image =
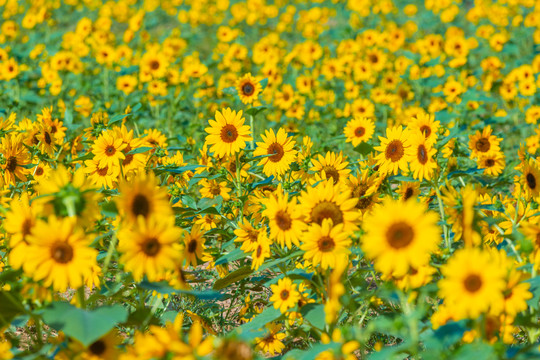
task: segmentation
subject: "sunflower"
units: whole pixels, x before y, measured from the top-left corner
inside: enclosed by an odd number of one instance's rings
[[[278,177],[282,175],[290,168],[290,164],[295,161],[297,152],[294,148],[295,142],[291,137],[288,137],[286,132],[283,128],[279,128],[277,134],[271,129],[265,131],[265,135],[261,135],[263,142],[257,142],[257,147],[252,155],[257,156],[265,156],[259,163],[259,165],[264,165],[263,169],[264,175]]]
[[[175,268],[176,264],[180,262],[181,258],[181,249],[178,241],[182,233],[181,229],[174,226],[174,217],[163,217],[158,215],[147,218],[139,216],[135,224],[129,224],[121,229],[118,233],[119,244],[118,249],[122,254],[120,262],[124,264],[125,270],[131,272],[135,281],[141,281],[145,275],[149,281],[157,281],[164,277],[167,273]]]
[[[409,131],[410,137],[410,145],[406,151],[406,156],[407,160],[410,164],[411,171],[413,175],[413,178],[418,179],[421,181],[425,178],[426,180],[430,180],[435,169],[437,169],[437,163],[433,158],[436,152],[430,143],[422,133],[418,132],[413,133]]]
[[[289,309],[294,307],[297,303],[300,298],[300,294],[297,289],[297,285],[293,283],[291,279],[286,277],[286,278],[279,279],[277,285],[271,285],[271,289],[273,293],[269,300],[272,302],[275,309],[279,309],[281,313],[285,313]]]
[[[319,153],[317,159],[312,159],[312,166],[310,169],[310,171],[316,172],[315,180],[318,181],[322,179],[328,179],[332,178],[335,184],[339,182],[343,183],[345,181],[351,170],[347,169],[348,162],[343,160],[343,155],[340,153],[338,154],[328,151],[324,157]]]
[[[315,266],[320,265],[322,269],[332,268],[336,267],[336,262],[347,262],[347,256],[350,252],[349,248],[351,244],[350,233],[343,231],[343,224],[338,224],[334,227],[331,219],[324,219],[322,225],[313,224],[309,227],[308,231],[304,233],[303,242],[301,249],[305,251],[304,255],[304,259],[311,262]]]
[[[61,359],[71,358],[85,360],[111,360],[118,359],[120,352],[118,348],[122,341],[118,334],[116,329],[114,329],[109,332],[85,347],[83,344],[76,340],[68,344],[67,348],[63,349],[58,353],[58,357]]]
[[[347,137],[346,142],[351,142],[354,147],[358,146],[360,143],[369,141],[374,133],[375,128],[375,124],[371,119],[364,117],[357,117],[354,119],[349,121],[344,129],[344,135]]]
[[[17,179],[23,181],[27,180],[26,175],[31,171],[25,166],[30,164],[30,152],[24,147],[22,135],[8,134],[2,138],[0,146],[0,152],[2,156],[1,161],[1,167],[3,171],[3,179],[5,184],[15,184]]]
[[[56,218],[53,214],[47,221],[39,220],[26,238],[29,244],[24,253],[11,254],[12,260],[16,263],[22,263],[24,272],[36,281],[43,280],[46,287],[52,286],[55,291],[63,292],[70,288],[80,288],[92,274],[92,268],[97,265],[96,259],[97,251],[89,246],[90,242],[81,229],[75,228],[75,222],[68,218]],[[12,257],[21,256],[21,259]]]
[[[276,240],[281,247],[287,246],[291,250],[293,244],[298,246],[301,235],[305,225],[302,219],[302,214],[296,200],[288,201],[287,196],[279,189],[263,201],[266,208],[263,212],[263,216],[267,218],[269,222],[270,232],[270,238]]]
[[[424,113],[420,113],[411,119],[411,121],[408,125],[409,129],[414,132],[418,131],[423,134],[428,143],[432,145],[436,142],[440,125],[440,121],[435,121],[434,115]]]
[[[209,126],[205,130],[209,135],[206,136],[206,144],[211,146],[210,151],[214,153],[215,156],[222,157],[235,154],[246,147],[246,143],[253,140],[250,134],[250,127],[244,124],[245,119],[242,116],[242,111],[232,111],[229,107],[220,111],[216,110],[215,115],[215,120],[209,120]]]
[[[536,199],[540,197],[540,170],[538,166],[534,160],[530,159],[522,163],[521,170],[520,184],[524,192],[524,196],[526,200]]]
[[[420,182],[401,182],[397,190],[396,189],[396,193],[400,195],[400,200],[405,201],[406,201],[412,198],[413,199],[417,199],[419,196],[421,192],[420,187]]]
[[[491,176],[499,176],[504,170],[506,165],[504,153],[500,151],[490,152],[486,154],[480,155],[477,161],[477,165],[479,169],[484,169],[484,174]]]
[[[402,202],[398,200],[386,199],[382,206],[374,209],[364,220],[364,229],[366,233],[362,240],[361,246],[367,257],[375,260],[375,268],[384,274],[399,277],[406,275],[411,267],[417,269],[429,262],[431,254],[436,250],[440,241],[440,230],[437,224],[438,219],[436,214],[432,212],[426,212],[425,206],[413,201]]]
[[[492,130],[490,125],[488,125],[481,131],[483,132],[478,131],[473,135],[469,135],[469,147],[471,151],[470,157],[473,159],[486,154],[489,152],[496,152],[500,151],[500,143],[502,139],[492,135]]]
[[[206,179],[202,179],[199,184],[203,187],[200,189],[201,197],[206,198],[213,199],[220,195],[225,201],[231,199],[229,194],[231,190],[227,185],[228,185],[226,181],[221,181],[221,182],[217,179],[212,179],[208,180]]]
[[[360,215],[355,208],[358,202],[358,198],[351,197],[351,192],[343,186],[335,185],[330,179],[319,183],[314,187],[309,187],[301,196],[300,201],[302,213],[306,218],[307,224],[315,223],[321,225],[324,219],[331,219],[334,225],[343,224],[345,231],[353,231],[357,229],[357,222]]]
[[[256,270],[263,264],[265,259],[271,256],[270,247],[270,241],[267,236],[265,231],[261,231],[258,236],[257,241],[252,254],[252,263],[251,268]]]
[[[122,127],[114,127],[113,130],[116,138],[121,138],[123,143],[125,146],[122,151],[125,156],[121,163],[124,175],[133,170],[141,170],[145,165],[147,161],[148,155],[144,153],[129,154],[131,151],[143,146],[145,140],[138,138],[134,137],[134,133],[132,129],[128,131],[125,125],[120,126]],[[147,141],[149,140],[145,138]]]
[[[120,196],[116,198],[116,203],[120,213],[128,222],[135,223],[138,217],[141,216],[146,219],[152,216],[166,217],[172,215],[172,211],[169,202],[166,189],[158,186],[157,180],[153,173],[147,173],[141,172],[134,176],[129,181],[125,180],[119,184]]]
[[[407,171],[407,158],[406,153],[409,146],[408,131],[404,131],[402,126],[396,126],[391,128],[386,128],[386,138],[380,137],[381,145],[374,149],[380,152],[376,157],[377,163],[379,170],[382,174],[394,173],[392,174],[396,175],[400,169],[405,172]]]
[[[257,98],[259,94],[262,90],[262,86],[255,78],[251,76],[251,73],[248,73],[236,81],[236,88],[239,96],[243,104],[250,104],[254,102]]]
[[[256,338],[255,342],[258,348],[264,353],[270,353],[271,355],[275,355],[281,353],[285,347],[282,341],[287,335],[279,330],[281,330],[281,325],[273,323],[265,325],[269,330],[267,334],[262,338]]]
[[[233,231],[236,236],[235,242],[241,242],[242,244],[240,248],[245,252],[250,252],[256,250],[258,243],[259,234],[266,230],[262,228],[254,228],[252,224],[244,218],[241,223],[238,223],[238,228]]]
[[[115,133],[111,131],[104,131],[94,142],[92,149],[92,153],[94,154],[94,158],[99,162],[99,167],[103,168],[106,166],[118,165],[120,161],[125,159],[125,154],[121,151],[127,146],[123,142],[122,138],[117,137]]]
[[[512,268],[507,277],[505,289],[503,293],[504,297],[503,310],[504,314],[513,317],[519,313],[527,309],[527,300],[531,299],[533,295],[530,291],[530,283],[521,281],[526,278],[524,273]]]
[[[204,244],[205,240],[204,235],[199,225],[194,225],[192,228],[190,233],[185,235],[184,240],[184,255],[188,263],[193,266],[197,266],[197,259],[202,259],[204,250],[206,248]]]
[[[443,277],[438,283],[439,289],[439,294],[443,299],[445,304],[454,315],[456,320],[467,318],[476,318],[482,313],[494,308],[500,309],[503,303],[503,292],[505,288],[504,276],[505,271],[493,257],[491,253],[475,248],[466,248],[455,252],[448,262],[441,270]]]
[[[120,165],[114,164],[109,165],[107,164],[103,167],[99,167],[99,160],[95,158],[94,159],[86,160],[84,170],[88,175],[90,179],[94,185],[100,188],[105,187],[103,188],[111,189],[115,188],[118,177],[120,173]]]
[[[380,183],[376,173],[369,175],[369,170],[364,168],[359,176],[349,176],[346,182],[346,185],[349,189],[353,198],[357,199],[356,208],[364,214],[370,211],[373,207],[373,206],[379,202],[378,190]]]

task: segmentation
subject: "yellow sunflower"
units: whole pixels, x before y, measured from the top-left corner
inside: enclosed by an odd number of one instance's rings
[[[335,184],[339,182],[344,183],[351,170],[346,168],[349,163],[343,159],[343,155],[340,153],[338,154],[328,151],[324,157],[319,153],[317,159],[313,158],[312,161],[312,166],[310,169],[310,171],[316,172],[315,181],[319,181],[322,179],[328,179],[332,178]]]
[[[285,347],[282,341],[286,336],[285,332],[280,332],[281,328],[280,324],[271,323],[265,326],[269,329],[267,334],[263,337],[254,339],[258,349],[259,348],[263,353],[270,353],[271,355],[275,355],[281,353]]]
[[[278,280],[278,283],[275,285],[271,285],[271,289],[273,293],[269,300],[272,302],[275,309],[279,309],[281,313],[285,313],[289,309],[295,307],[297,303],[300,298],[300,294],[297,289],[297,285],[293,283],[290,278],[283,278]]]
[[[321,225],[324,219],[331,219],[334,225],[343,224],[345,231],[353,231],[357,229],[357,224],[360,214],[355,207],[358,202],[358,198],[351,197],[351,192],[343,186],[335,185],[330,179],[319,183],[314,187],[308,187],[306,191],[302,193],[300,201],[302,213],[305,217],[308,224],[315,223]]]
[[[48,221],[39,220],[33,228],[27,237],[29,245],[24,253],[17,253],[23,259],[12,259],[16,263],[23,263],[23,269],[27,275],[37,281],[43,280],[46,287],[52,286],[55,291],[65,291],[69,288],[80,288],[92,275],[92,268],[97,266],[96,257],[98,252],[89,246],[91,241],[85,235],[83,231],[75,227],[75,222],[69,218],[57,219],[54,215],[49,217]]]
[[[521,170],[520,184],[524,192],[523,196],[528,200],[535,199],[539,198],[540,194],[540,170],[538,166],[534,160],[530,159],[522,163]]]
[[[106,166],[111,166],[118,165],[120,161],[125,159],[125,155],[122,151],[127,145],[123,143],[123,138],[117,137],[115,133],[111,131],[104,131],[94,142],[92,149],[92,153],[94,154],[94,158],[99,162],[99,167],[103,168]]]
[[[181,249],[178,241],[182,233],[181,229],[174,226],[174,217],[163,217],[158,215],[147,218],[139,216],[135,224],[130,224],[122,228],[118,233],[119,244],[118,249],[122,254],[120,262],[124,264],[125,270],[132,273],[133,277],[136,281],[141,281],[145,275],[149,281],[157,281],[164,277],[168,272],[174,269],[181,259]]]
[[[419,196],[421,192],[420,187],[420,182],[401,182],[397,190],[396,189],[396,193],[400,195],[400,200],[405,201],[406,201],[412,198],[413,199],[418,199]]]
[[[263,264],[265,259],[271,256],[270,247],[270,241],[267,236],[265,231],[261,231],[258,236],[257,241],[252,254],[252,264],[251,268],[256,270]]]
[[[418,131],[423,134],[429,144],[433,145],[437,140],[440,123],[439,121],[435,121],[434,115],[424,113],[420,113],[411,119],[411,121],[408,125],[411,131],[415,132]]]
[[[455,252],[448,262],[441,270],[443,277],[439,282],[439,294],[443,299],[445,305],[452,313],[456,320],[467,318],[476,318],[482,313],[494,308],[500,309],[503,303],[503,299],[505,269],[501,267],[499,263],[495,261],[491,253],[475,248],[466,248]]]
[[[436,152],[436,150],[421,132],[409,132],[410,136],[410,146],[407,148],[406,153],[407,160],[410,164],[411,171],[414,179],[424,180],[422,179],[430,180],[437,166],[437,162],[433,158]]]
[[[240,248],[245,252],[250,252],[256,250],[258,243],[258,239],[261,232],[266,230],[263,228],[254,228],[250,222],[244,218],[241,223],[238,223],[238,228],[233,231],[236,236],[235,242],[241,242],[242,244]]]
[[[172,215],[172,211],[169,202],[166,189],[162,187],[158,186],[157,180],[153,173],[146,173],[142,172],[134,176],[128,181],[122,181],[119,186],[120,196],[116,198],[116,203],[120,214],[129,222],[135,223],[138,217],[141,216],[146,219],[152,216],[166,217]]]
[[[489,152],[496,152],[500,150],[500,143],[502,139],[492,135],[492,130],[490,125],[488,125],[481,131],[483,132],[478,131],[473,135],[469,135],[469,147],[471,151],[470,157],[473,159],[485,154]]]
[[[264,202],[266,208],[263,212],[263,216],[267,218],[269,222],[270,232],[270,238],[276,240],[281,247],[287,246],[290,250],[293,244],[298,246],[300,237],[305,227],[300,209],[297,204],[296,199],[289,201],[284,193],[279,188],[275,193],[270,195]]]
[[[203,179],[198,183],[202,186],[200,190],[201,196],[205,198],[213,199],[217,197],[217,196],[221,196],[225,201],[230,199],[230,195],[231,189],[227,185],[229,184],[225,181],[220,181],[216,179],[212,179],[208,180],[207,179]]]
[[[361,247],[367,257],[374,260],[376,269],[386,275],[397,277],[405,276],[411,267],[417,269],[429,262],[431,254],[436,250],[441,239],[440,230],[437,224],[438,218],[436,214],[430,211],[426,212],[425,206],[413,201],[402,202],[398,200],[386,199],[381,206],[374,209],[364,220],[364,229],[366,233],[362,240]]]
[[[375,126],[374,122],[370,119],[365,117],[358,117],[354,119],[349,121],[344,129],[344,134],[346,137],[346,142],[351,142],[354,147],[358,146],[360,143],[369,141],[374,134]]]
[[[350,233],[343,231],[343,224],[338,224],[334,227],[331,219],[324,219],[322,225],[313,224],[309,227],[308,231],[304,233],[301,249],[305,251],[304,255],[304,259],[311,262],[315,266],[320,265],[322,269],[335,268],[338,262],[348,262],[347,256],[350,252],[349,248],[351,244]]]
[[[242,111],[232,111],[229,107],[220,111],[216,111],[215,116],[215,120],[209,120],[209,126],[205,130],[209,135],[206,136],[206,144],[211,145],[210,150],[217,157],[222,157],[235,154],[246,147],[246,143],[253,140],[250,134],[250,127],[244,124],[245,119],[242,116]]]
[[[197,266],[197,260],[203,258],[203,253],[206,248],[204,244],[205,241],[204,234],[199,225],[194,225],[191,230],[191,232],[185,235],[184,240],[184,255],[188,263],[193,266]]]
[[[504,170],[506,165],[504,152],[499,151],[494,152],[490,152],[486,154],[480,155],[477,161],[477,165],[479,169],[484,169],[483,174],[493,176],[499,176]]]
[[[21,181],[27,181],[26,175],[30,173],[30,169],[25,166],[30,164],[30,152],[24,147],[22,135],[8,134],[2,138],[0,146],[0,152],[2,156],[1,161],[1,167],[3,171],[3,180],[5,184],[15,184],[17,179]]]
[[[257,100],[259,94],[262,90],[262,86],[257,80],[257,79],[250,75],[252,74],[248,73],[236,81],[236,88],[239,96],[243,104],[250,104]]]
[[[381,145],[374,149],[380,152],[376,157],[377,163],[379,166],[379,171],[383,174],[393,173],[395,176],[399,170],[407,173],[407,158],[406,153],[409,146],[408,131],[404,130],[402,126],[396,126],[391,128],[386,128],[386,138],[380,137]]]
[[[265,156],[259,163],[259,165],[263,165],[263,171],[265,175],[279,177],[289,170],[291,163],[295,161],[297,152],[294,148],[295,142],[291,137],[288,137],[286,132],[283,128],[279,128],[277,134],[271,129],[265,131],[265,135],[261,135],[263,142],[257,142],[257,147],[254,152],[254,156]]]

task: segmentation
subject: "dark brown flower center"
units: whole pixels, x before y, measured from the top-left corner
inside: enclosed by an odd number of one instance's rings
[[[425,125],[424,125],[420,127],[420,131],[423,133],[426,138],[428,138],[430,136],[431,132],[431,128],[429,126]]]
[[[476,144],[476,150],[478,150],[480,152],[485,152],[489,151],[490,147],[490,143],[488,138],[485,138],[483,137],[479,139]]]
[[[257,248],[256,255],[257,258],[261,257],[262,251],[262,247],[260,244]]]
[[[107,348],[106,343],[102,340],[100,339],[91,344],[89,347],[90,352],[95,355],[101,355],[105,353]]]
[[[491,167],[495,165],[495,160],[491,159],[487,159],[485,164],[486,164],[487,167]]]
[[[289,294],[290,294],[288,290],[282,290],[280,294],[281,299],[283,300],[287,300],[289,298]]]
[[[354,132],[356,137],[362,137],[365,133],[366,131],[364,127],[360,127],[356,128]]]
[[[276,142],[274,143],[273,143],[269,146],[267,151],[268,155],[273,155],[269,157],[269,160],[273,162],[279,162],[283,157],[285,153],[282,145]]]
[[[318,246],[320,251],[323,252],[331,252],[335,247],[335,243],[333,239],[329,236],[322,236],[318,241]]]
[[[413,187],[408,187],[405,192],[403,198],[404,200],[408,200],[413,194],[414,192],[412,188]]]
[[[427,163],[428,159],[427,153],[426,149],[424,145],[420,145],[418,148],[417,153],[417,158],[419,162],[423,165]]]
[[[332,219],[334,226],[343,222],[343,214],[341,210],[334,202],[326,201],[322,201],[315,206],[312,211],[311,214],[312,221],[320,225],[321,225],[324,219]]]
[[[43,175],[44,171],[45,170],[41,167],[38,167],[35,172],[35,175],[39,176]]]
[[[159,252],[161,248],[161,244],[159,243],[158,239],[154,237],[150,237],[145,240],[142,247],[143,252],[148,256],[152,257],[156,256]]]
[[[255,86],[252,84],[248,82],[248,83],[243,84],[241,90],[242,88],[243,95],[248,96],[252,95],[253,94],[255,90]]]
[[[150,203],[148,199],[145,195],[141,194],[137,194],[134,198],[131,208],[132,214],[136,217],[140,215],[141,215],[146,218],[147,218],[150,212]]]
[[[397,249],[401,249],[408,246],[413,241],[414,237],[414,231],[412,227],[408,224],[402,221],[394,223],[390,226],[386,233],[386,239],[388,243],[392,248]]]
[[[477,292],[482,286],[482,280],[480,276],[476,274],[470,274],[465,278],[464,283],[466,290],[472,293]]]
[[[339,180],[339,173],[335,167],[326,165],[328,166],[324,166],[322,170],[325,172],[326,176],[327,179],[331,177],[331,179],[332,177],[335,185]]]
[[[212,195],[216,196],[221,194],[221,188],[219,184],[217,183],[215,183],[210,186],[209,191]]]
[[[73,259],[73,249],[71,245],[65,242],[57,242],[52,246],[51,251],[51,255],[54,260],[58,263],[65,264],[69,262]]]
[[[14,172],[16,169],[18,163],[17,162],[17,158],[14,156],[12,156],[8,158],[6,165],[6,170],[8,170],[10,172]]]
[[[159,61],[154,60],[150,62],[150,67],[152,70],[156,70],[159,69],[160,65]]]
[[[53,142],[52,141],[50,134],[48,132],[44,132],[44,139],[46,144],[49,145]]]
[[[115,154],[116,150],[114,147],[115,146],[110,145],[105,148],[105,152],[107,156],[111,156]]]
[[[96,173],[100,176],[106,176],[108,172],[108,166],[103,167],[105,168],[97,168]]]
[[[403,143],[399,140],[393,140],[388,144],[386,148],[385,155],[386,159],[390,159],[392,162],[396,162],[400,160],[403,156],[404,154],[404,150]]]
[[[197,240],[192,238],[188,244],[188,252],[191,253],[195,253],[195,252],[197,248]]]
[[[536,186],[537,186],[537,182],[535,177],[532,173],[528,173],[526,176],[526,180],[528,185],[531,190],[535,190]]]
[[[235,141],[238,137],[238,133],[237,129],[234,125],[230,124],[226,124],[221,130],[220,136],[221,140],[225,142],[226,143],[231,143]]]
[[[292,220],[290,216],[287,212],[281,210],[277,212],[275,216],[275,220],[277,225],[281,230],[285,231],[289,230],[292,226]]]

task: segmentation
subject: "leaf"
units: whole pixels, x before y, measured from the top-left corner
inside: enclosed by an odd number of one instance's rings
[[[0,328],[7,327],[15,317],[25,312],[25,309],[22,303],[22,299],[15,292],[2,291],[0,294]]]
[[[370,153],[374,151],[374,147],[368,143],[364,142],[363,142],[354,148],[354,150],[362,155],[366,156],[370,154]]]
[[[239,333],[243,333],[264,328],[266,324],[270,323],[278,318],[282,315],[279,309],[275,309],[274,307],[267,307],[262,313],[258,315],[251,321],[239,327],[238,330]]]
[[[239,248],[236,248],[224,256],[221,257],[215,261],[215,265],[220,265],[224,264],[243,258],[245,258],[246,254],[245,255],[244,251]]]
[[[203,165],[185,165],[187,166],[178,167],[174,168],[160,167],[155,170],[160,170],[172,173],[179,174],[189,171],[191,171],[201,167],[207,167]]]
[[[128,152],[127,154],[138,154],[146,152],[153,149],[153,147],[138,147],[140,148],[136,148]]]
[[[217,280],[214,284],[213,289],[216,290],[220,290],[225,288],[234,283],[244,279],[253,273],[253,270],[248,266],[244,266],[230,273],[226,277]]]
[[[217,291],[211,290],[204,290],[200,291],[192,290],[186,290],[176,289],[170,286],[166,281],[158,282],[150,282],[145,279],[138,284],[142,288],[149,290],[155,291],[161,294],[183,294],[193,296],[199,299],[204,300],[218,300],[223,298],[223,294]]]
[[[311,360],[317,358],[317,356],[324,351],[331,350],[337,351],[341,345],[338,343],[330,343],[328,344],[317,344],[313,346],[307,350],[303,350],[295,349],[286,353],[282,359],[289,360]]]
[[[108,202],[104,202],[101,207],[102,209],[102,214],[106,215],[105,216],[114,218],[118,213],[118,209],[115,202],[113,201],[106,201]]]
[[[537,308],[540,301],[540,276],[536,276],[536,277],[527,280],[524,282],[528,282],[531,285],[529,290],[533,295],[532,299],[527,300],[527,304],[531,307],[536,309]]]
[[[50,308],[44,310],[42,314],[44,322],[51,327],[58,331],[62,331],[67,335],[80,341],[84,346],[88,346],[110,331],[114,327],[118,324],[126,321],[128,317],[128,311],[121,305],[115,305],[107,307],[101,307],[92,311],[86,311],[75,307],[69,303],[61,302],[54,302]]]
[[[485,360],[494,359],[498,358],[493,347],[489,344],[483,343],[474,343],[470,344],[467,344],[462,347],[454,354],[454,358],[464,360]]]
[[[267,86],[268,84],[268,78],[265,78],[263,79],[259,82],[262,88],[263,91]]]
[[[112,117],[108,124],[110,126],[122,120],[131,114],[117,114]]]
[[[259,113],[267,109],[267,107],[261,106],[259,107],[255,107],[251,108],[246,111],[246,114],[250,115],[254,117]]]
[[[266,262],[261,265],[258,270],[258,272],[261,272],[276,265],[286,261],[292,258],[303,254],[303,251],[299,250],[283,258],[276,259],[272,261]]]
[[[122,68],[118,73],[119,76],[126,75],[128,75],[134,73],[138,71],[139,67],[138,65],[134,65],[126,68]]]
[[[324,305],[320,304],[307,304],[302,307],[300,312],[303,316],[305,320],[309,321],[311,324],[319,329],[324,329],[325,325],[325,318]]]

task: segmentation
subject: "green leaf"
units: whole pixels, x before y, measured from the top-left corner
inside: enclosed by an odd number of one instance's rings
[[[307,350],[303,350],[295,349],[286,353],[283,359],[288,360],[310,360],[315,359],[318,355],[324,351],[331,350],[337,351],[341,345],[338,343],[330,343],[328,344],[317,344],[313,346]]]
[[[269,323],[277,319],[281,316],[281,312],[273,307],[267,307],[262,313],[258,315],[251,321],[239,327],[238,330],[239,333],[244,333],[263,328]]]
[[[155,291],[161,294],[182,294],[192,296],[202,300],[218,300],[223,298],[223,294],[217,291],[211,290],[203,290],[201,291],[176,289],[170,286],[166,281],[158,282],[150,282],[145,279],[138,284],[142,288],[149,290]]]
[[[319,329],[324,329],[325,323],[325,319],[324,304],[307,304],[302,307],[300,312],[303,316],[305,320],[309,321],[311,324]]]
[[[0,294],[0,328],[7,327],[15,317],[25,312],[25,309],[22,303],[22,298],[21,300],[20,295],[13,292],[2,291]]]
[[[88,346],[110,331],[115,326],[126,321],[128,317],[128,311],[121,305],[115,305],[107,307],[101,307],[92,311],[86,311],[75,307],[69,303],[61,302],[54,302],[50,308],[44,310],[42,314],[44,322],[51,327],[58,331],[63,331],[66,335],[78,340],[85,346]]]
[[[265,78],[263,79],[259,82],[262,88],[263,91],[267,86],[268,84],[268,78]]]
[[[155,170],[160,170],[172,173],[179,174],[183,173],[187,171],[191,171],[201,167],[207,167],[203,165],[185,165],[187,166],[178,167],[174,168],[160,167]]]
[[[354,148],[354,150],[362,155],[366,156],[373,152],[374,151],[374,147],[368,143],[364,142],[363,142]]]
[[[130,115],[131,114],[117,114],[112,117],[108,124],[110,126],[122,120],[126,117]]]
[[[105,216],[115,218],[118,213],[118,209],[115,202],[113,201],[108,201],[104,203],[101,205],[102,212]]]
[[[254,117],[259,113],[267,109],[267,107],[263,106],[259,106],[261,107],[255,107],[251,108],[246,111],[246,114],[250,115]]]
[[[219,265],[228,263],[236,260],[241,259],[246,257],[246,255],[240,248],[236,248],[224,256],[221,257],[215,261],[215,265]]]
[[[454,354],[454,358],[464,360],[487,360],[494,359],[498,358],[493,347],[489,344],[485,343],[474,343],[470,344],[467,344],[462,347]]]
[[[222,90],[223,93],[229,95],[236,95],[237,93],[237,91],[235,87],[227,87]]]
[[[253,270],[248,266],[244,266],[230,273],[225,277],[216,281],[213,287],[214,290],[220,290],[225,288],[234,283],[246,278],[252,274]]]
[[[138,154],[146,152],[153,149],[153,147],[138,147],[140,148],[136,148],[128,152],[127,154]]]
[[[528,282],[531,285],[529,290],[533,295],[533,297],[527,301],[527,304],[531,307],[536,309],[538,307],[540,300],[540,276],[536,276],[536,277],[527,280],[524,282]]]

